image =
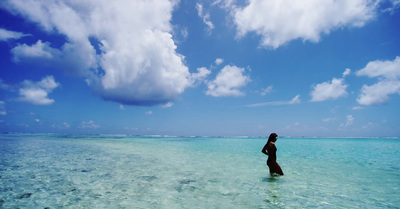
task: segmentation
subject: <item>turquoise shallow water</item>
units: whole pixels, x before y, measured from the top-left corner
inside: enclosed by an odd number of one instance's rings
[[[260,152],[267,139],[255,138],[197,138],[106,136],[48,135],[0,135],[0,208],[198,208],[400,208],[400,139],[297,139],[281,138],[276,142],[278,161],[286,175],[281,177],[270,177],[265,161],[266,157]]]

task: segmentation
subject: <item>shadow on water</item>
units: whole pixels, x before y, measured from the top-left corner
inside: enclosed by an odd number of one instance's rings
[[[269,176],[262,178],[262,182],[266,182],[266,191],[265,189],[266,196],[265,203],[269,204],[268,205],[268,207],[279,208],[283,206],[282,202],[281,204],[280,191],[280,180],[281,176],[279,175],[269,175]]]
[[[281,176],[279,175],[270,174],[269,176],[262,178],[262,181],[265,182],[278,182]]]

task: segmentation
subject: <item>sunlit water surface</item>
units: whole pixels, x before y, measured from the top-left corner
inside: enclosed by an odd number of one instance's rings
[[[400,208],[400,139],[295,139],[281,138],[276,142],[278,160],[285,174],[281,177],[271,177],[265,162],[267,157],[260,152],[267,139],[253,138],[202,138],[158,137],[101,136],[62,135],[0,135],[0,208],[193,208]]]

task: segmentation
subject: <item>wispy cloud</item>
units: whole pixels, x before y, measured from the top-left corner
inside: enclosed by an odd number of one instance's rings
[[[353,125],[354,121],[354,117],[352,115],[348,115],[347,117],[346,115],[346,121],[345,126],[347,127]]]
[[[208,12],[204,12],[203,7],[203,5],[199,3],[197,3],[196,6],[196,8],[198,12],[198,15],[201,19],[202,17],[203,23],[207,25],[207,30],[210,34],[213,28],[214,29],[215,26],[214,25],[211,21],[210,18],[210,14]]]
[[[6,106],[5,102],[0,100],[0,115],[7,115]]]
[[[173,102],[169,102],[167,103],[166,103],[162,105],[159,105],[163,108],[169,108],[173,106],[175,104]]]
[[[181,30],[181,34],[184,40],[186,40],[188,38],[189,34],[188,28],[186,27],[185,27]]]
[[[80,128],[85,128],[96,129],[100,127],[99,125],[95,124],[95,122],[91,120],[87,121],[82,121],[80,125]]]
[[[273,88],[272,85],[268,86],[267,88],[263,89],[262,88],[261,95],[264,96],[270,93],[270,91],[271,93]]]
[[[70,128],[70,124],[66,122],[63,122],[63,126],[66,128]]]
[[[12,39],[19,39],[26,36],[31,36],[30,34],[26,34],[19,32],[11,31],[1,28],[0,29],[0,41],[6,41]]]
[[[366,108],[364,107],[359,106],[355,106],[351,109],[354,110],[360,110]]]
[[[323,122],[328,123],[332,121],[335,121],[336,119],[336,117],[332,117],[330,118],[326,118],[322,119]]]
[[[296,95],[292,100],[288,101],[276,101],[270,102],[258,103],[247,105],[245,106],[248,107],[254,107],[269,106],[273,106],[286,105],[297,104],[301,103],[300,96],[301,95]]]
[[[340,123],[340,127],[349,127],[353,125],[354,123],[355,118],[351,115],[347,115],[346,118],[346,122],[341,124]]]
[[[6,83],[0,78],[0,90],[6,90],[10,89],[11,86]]]

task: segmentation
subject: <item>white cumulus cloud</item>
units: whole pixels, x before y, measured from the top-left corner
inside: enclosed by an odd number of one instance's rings
[[[364,85],[361,90],[361,93],[357,99],[357,102],[362,105],[373,105],[385,103],[389,100],[389,95],[394,94],[400,94],[400,57],[396,57],[393,61],[388,60],[386,61],[381,61],[379,60],[370,62],[361,70],[357,71],[356,76],[367,76],[371,78],[377,78],[380,80],[378,82],[372,85]]]
[[[396,57],[393,61],[388,60],[384,61],[379,60],[370,62],[362,69],[355,73],[359,76],[367,76],[372,78],[375,77],[382,77],[388,79],[396,80],[400,78],[400,57]]]
[[[361,93],[357,99],[357,102],[362,105],[373,105],[385,103],[389,100],[389,95],[392,94],[400,94],[400,81],[392,81],[384,80],[370,86],[366,85],[362,86]]]
[[[350,74],[350,69],[346,69],[343,74],[343,77],[338,79],[339,78],[333,78],[332,81],[328,82],[324,82],[313,86],[313,89],[310,94],[312,98],[311,100],[312,102],[316,102],[323,101],[331,99],[336,99],[340,97],[347,96],[348,92],[347,94],[346,87],[347,89],[348,85],[344,84],[344,77]]]
[[[245,69],[236,66],[226,65],[217,75],[215,79],[212,81],[207,82],[208,89],[206,94],[214,97],[231,96],[242,96],[245,94],[239,89],[246,85],[251,81],[250,77],[244,74]]]
[[[374,17],[374,10],[378,1],[370,0],[327,0],[323,1],[319,0],[304,0],[300,1],[296,0],[249,0],[247,5],[242,8],[236,6],[232,6],[232,11],[239,38],[250,32],[254,32],[262,37],[261,46],[276,48],[290,41],[298,39],[315,42],[319,41],[321,34],[326,34],[333,30],[344,27],[361,27]]]
[[[178,1],[172,0],[152,0],[142,1],[120,0],[111,1],[103,0],[88,0],[84,1],[56,0],[41,1],[31,0],[5,0],[3,7],[24,17],[28,20],[37,24],[44,30],[54,33],[58,33],[66,37],[66,41],[60,49],[49,50],[50,44],[39,42],[29,47],[24,44],[14,50],[14,55],[21,60],[23,55],[28,56],[27,50],[33,50],[33,54],[50,57],[52,54],[54,59],[63,63],[63,69],[72,74],[84,77],[91,88],[104,99],[130,105],[151,105],[164,104],[172,101],[188,87],[192,85],[188,68],[184,63],[184,57],[176,52],[177,47],[172,38],[172,27],[170,23],[174,7]],[[58,50],[60,54],[54,56],[54,50]],[[45,52],[53,52],[49,54]]]
[[[346,69],[343,73],[342,75],[344,75],[341,77],[345,77],[351,73],[351,70],[350,69]]]
[[[38,40],[36,44],[29,46],[26,44],[22,44],[15,47],[11,50],[13,57],[14,61],[18,62],[22,59],[39,58],[49,59],[53,58],[53,55],[60,53],[59,50],[50,47],[50,43],[48,42],[44,43],[43,44],[41,40]]]
[[[192,82],[194,83],[203,82],[206,78],[211,72],[212,71],[204,67],[200,67],[202,68],[197,68],[197,73],[192,73],[191,78],[192,78]]]
[[[224,61],[222,58],[218,58],[215,60],[215,64],[218,65],[222,64]]]
[[[53,76],[47,76],[42,79],[42,80],[38,82],[34,82],[29,80],[24,80],[21,84],[21,88],[19,89],[19,93],[20,97],[16,100],[29,103],[37,105],[48,105],[54,103],[53,99],[48,98],[48,94],[52,92],[53,90],[59,86],[59,85],[60,84],[55,81]]]

